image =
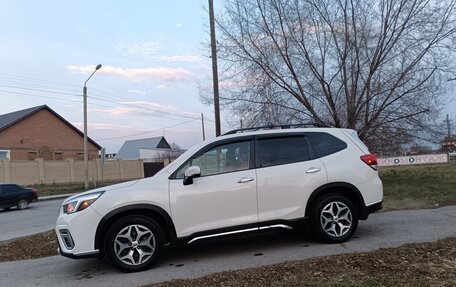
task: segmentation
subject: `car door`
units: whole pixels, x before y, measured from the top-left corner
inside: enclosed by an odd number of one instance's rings
[[[171,214],[179,237],[187,236],[205,231],[214,231],[219,229],[252,224],[256,226],[258,219],[256,184],[256,177],[253,162],[253,142],[249,140],[230,142],[210,147],[198,153],[177,170],[169,183]],[[198,166],[201,171],[201,176],[193,179],[193,184],[183,185],[184,171],[191,166]]]
[[[2,193],[2,189],[3,185],[0,185],[0,208],[1,208],[5,206],[6,206],[6,199],[4,198],[4,194]]]
[[[278,220],[289,220],[303,218],[305,213],[305,209],[306,203],[311,193],[320,186],[327,182],[327,175],[323,163],[318,159],[313,159],[309,151],[308,142],[303,134],[298,134],[294,135],[282,135],[263,137],[256,140],[256,150],[258,202],[259,216],[259,222]]]
[[[4,206],[6,207],[15,205],[17,203],[17,199],[18,195],[16,191],[16,186],[11,184],[6,184],[1,186],[1,201],[0,205]]]

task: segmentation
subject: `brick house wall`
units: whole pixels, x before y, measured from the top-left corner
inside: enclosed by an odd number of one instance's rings
[[[48,110],[43,109],[0,132],[0,150],[10,150],[10,160],[33,160],[36,158],[42,158],[46,160],[61,160],[71,158],[75,160],[83,160],[83,137],[71,127]],[[98,148],[89,141],[88,145],[89,153],[89,159],[94,159],[98,158]]]

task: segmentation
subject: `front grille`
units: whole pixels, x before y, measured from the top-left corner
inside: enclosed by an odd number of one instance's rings
[[[61,238],[65,245],[65,246],[68,250],[72,250],[74,247],[74,242],[69,231],[67,229],[66,229],[59,230],[59,233]]]

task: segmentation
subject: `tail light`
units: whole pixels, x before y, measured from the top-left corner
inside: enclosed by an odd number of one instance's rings
[[[369,166],[375,170],[377,170],[377,156],[374,154],[367,154],[369,155],[364,155],[360,157],[361,160]]]
[[[30,190],[34,193],[37,193],[37,190],[35,189]]]

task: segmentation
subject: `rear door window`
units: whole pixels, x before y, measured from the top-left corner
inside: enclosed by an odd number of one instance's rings
[[[288,164],[293,163],[309,160],[309,154],[306,140],[305,140],[304,136],[294,136],[292,137],[283,137],[260,139],[258,141],[258,153],[259,167],[267,167],[271,166]]]
[[[340,151],[347,148],[347,144],[343,141],[334,136],[327,133],[321,132],[310,132],[305,135],[310,141],[315,152],[318,158],[326,156]]]

